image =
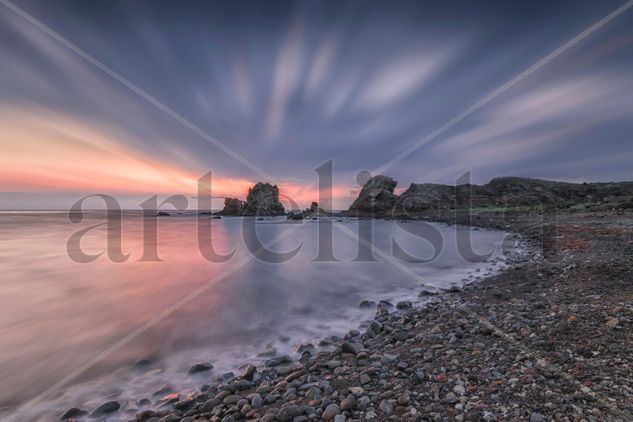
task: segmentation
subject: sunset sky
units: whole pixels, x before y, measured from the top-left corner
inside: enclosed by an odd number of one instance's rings
[[[334,208],[347,208],[357,191],[356,173],[380,166],[624,3],[620,0],[523,2],[491,1],[436,2],[412,1],[228,2],[134,1],[107,2],[14,0],[15,5],[269,175],[303,207],[317,197],[315,168],[332,158],[335,172]],[[197,178],[212,169],[215,194],[244,197],[249,186],[264,177],[231,156],[1,3],[0,6],[0,209],[64,209],[87,192],[116,194],[125,208],[134,208],[149,195],[179,193],[195,197]],[[485,182],[494,176],[513,175],[573,181],[633,180],[633,7],[616,19],[385,172],[405,188],[412,182],[452,182],[469,169],[475,183]]]

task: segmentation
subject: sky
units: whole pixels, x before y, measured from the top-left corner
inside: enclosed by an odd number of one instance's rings
[[[357,174],[363,170],[374,171],[621,5],[624,1],[411,1],[203,1],[113,1],[109,2],[12,0],[14,5],[120,76],[113,77],[0,2],[0,209],[65,209],[82,196],[95,193],[113,194],[124,208],[135,209],[151,195],[185,194],[195,209],[197,179],[212,170],[214,195],[245,197],[248,187],[258,181],[278,182],[283,193],[302,207],[319,198],[316,169],[332,159],[334,209],[348,208],[358,191]],[[496,176],[512,175],[570,181],[615,181],[633,179],[633,7],[383,172],[399,181],[399,192],[413,182],[453,183],[468,170],[474,183],[484,183]]]

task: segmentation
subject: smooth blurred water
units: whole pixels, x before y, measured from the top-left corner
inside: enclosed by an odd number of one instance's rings
[[[346,332],[373,316],[374,310],[359,310],[361,300],[417,298],[421,283],[447,288],[490,267],[490,263],[466,261],[458,252],[455,227],[432,225],[441,235],[444,245],[437,259],[425,264],[400,261],[395,266],[376,255],[376,262],[357,262],[360,244],[337,224],[356,234],[361,227],[373,226],[373,245],[390,255],[393,238],[410,254],[420,258],[433,256],[431,244],[406,232],[393,221],[342,219],[333,226],[332,246],[337,262],[314,262],[318,248],[319,221],[288,222],[284,217],[256,221],[239,218],[203,219],[205,230],[211,227],[215,250],[222,255],[237,247],[234,257],[223,263],[207,262],[199,251],[197,239],[198,220],[192,213],[158,218],[158,251],[161,262],[143,262],[143,229],[141,213],[123,213],[121,241],[124,253],[132,254],[126,262],[114,263],[105,255],[90,263],[75,263],[67,255],[66,244],[73,232],[104,221],[104,213],[92,212],[79,224],[71,224],[64,213],[1,213],[0,220],[0,405],[7,411],[33,398],[211,280],[215,280],[205,291],[117,350],[102,359],[76,379],[31,409],[32,414],[58,415],[72,405],[92,409],[109,397],[132,404],[167,382],[178,390],[197,386],[247,362],[262,361],[257,353],[273,347],[280,353],[292,353],[299,344]],[[254,225],[262,244],[286,233],[271,249],[280,253],[302,246],[298,254],[286,263],[268,263],[252,257],[244,242],[244,227]],[[499,255],[504,233],[474,230],[470,234],[477,254],[496,250],[489,262]],[[106,248],[106,228],[101,226],[87,233],[80,246],[85,253],[100,253]],[[187,368],[197,361],[211,361],[215,366],[214,372],[193,378],[186,373]],[[150,371],[133,367],[138,359],[151,359]]]

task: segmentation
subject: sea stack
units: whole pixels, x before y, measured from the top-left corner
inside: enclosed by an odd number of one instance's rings
[[[247,215],[251,216],[256,215],[261,216],[265,215],[270,216],[285,215],[284,205],[279,202],[279,190],[277,186],[266,183],[259,182],[250,188],[247,196],[243,215]]]
[[[218,214],[228,216],[241,216],[244,211],[244,202],[236,198],[225,198],[223,210]]]
[[[361,190],[359,196],[352,204],[349,209],[350,213],[361,215],[384,215],[392,210],[398,197],[393,193],[398,182],[389,177],[381,175],[377,175],[368,180]]]

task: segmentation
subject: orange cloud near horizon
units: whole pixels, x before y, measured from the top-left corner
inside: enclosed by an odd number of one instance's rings
[[[28,113],[22,110],[0,106],[0,191],[11,192],[100,192],[130,194],[181,194],[197,196],[198,175],[183,167],[149,155],[126,144],[124,137],[114,136],[94,123],[88,124],[45,109],[30,109]],[[281,199],[288,206],[295,204],[301,207],[318,200],[319,194],[316,182],[312,183],[283,182],[280,187]],[[245,178],[218,177],[213,175],[213,195],[245,198],[249,188],[256,182]],[[334,186],[333,198],[344,198],[349,196],[349,188]]]

